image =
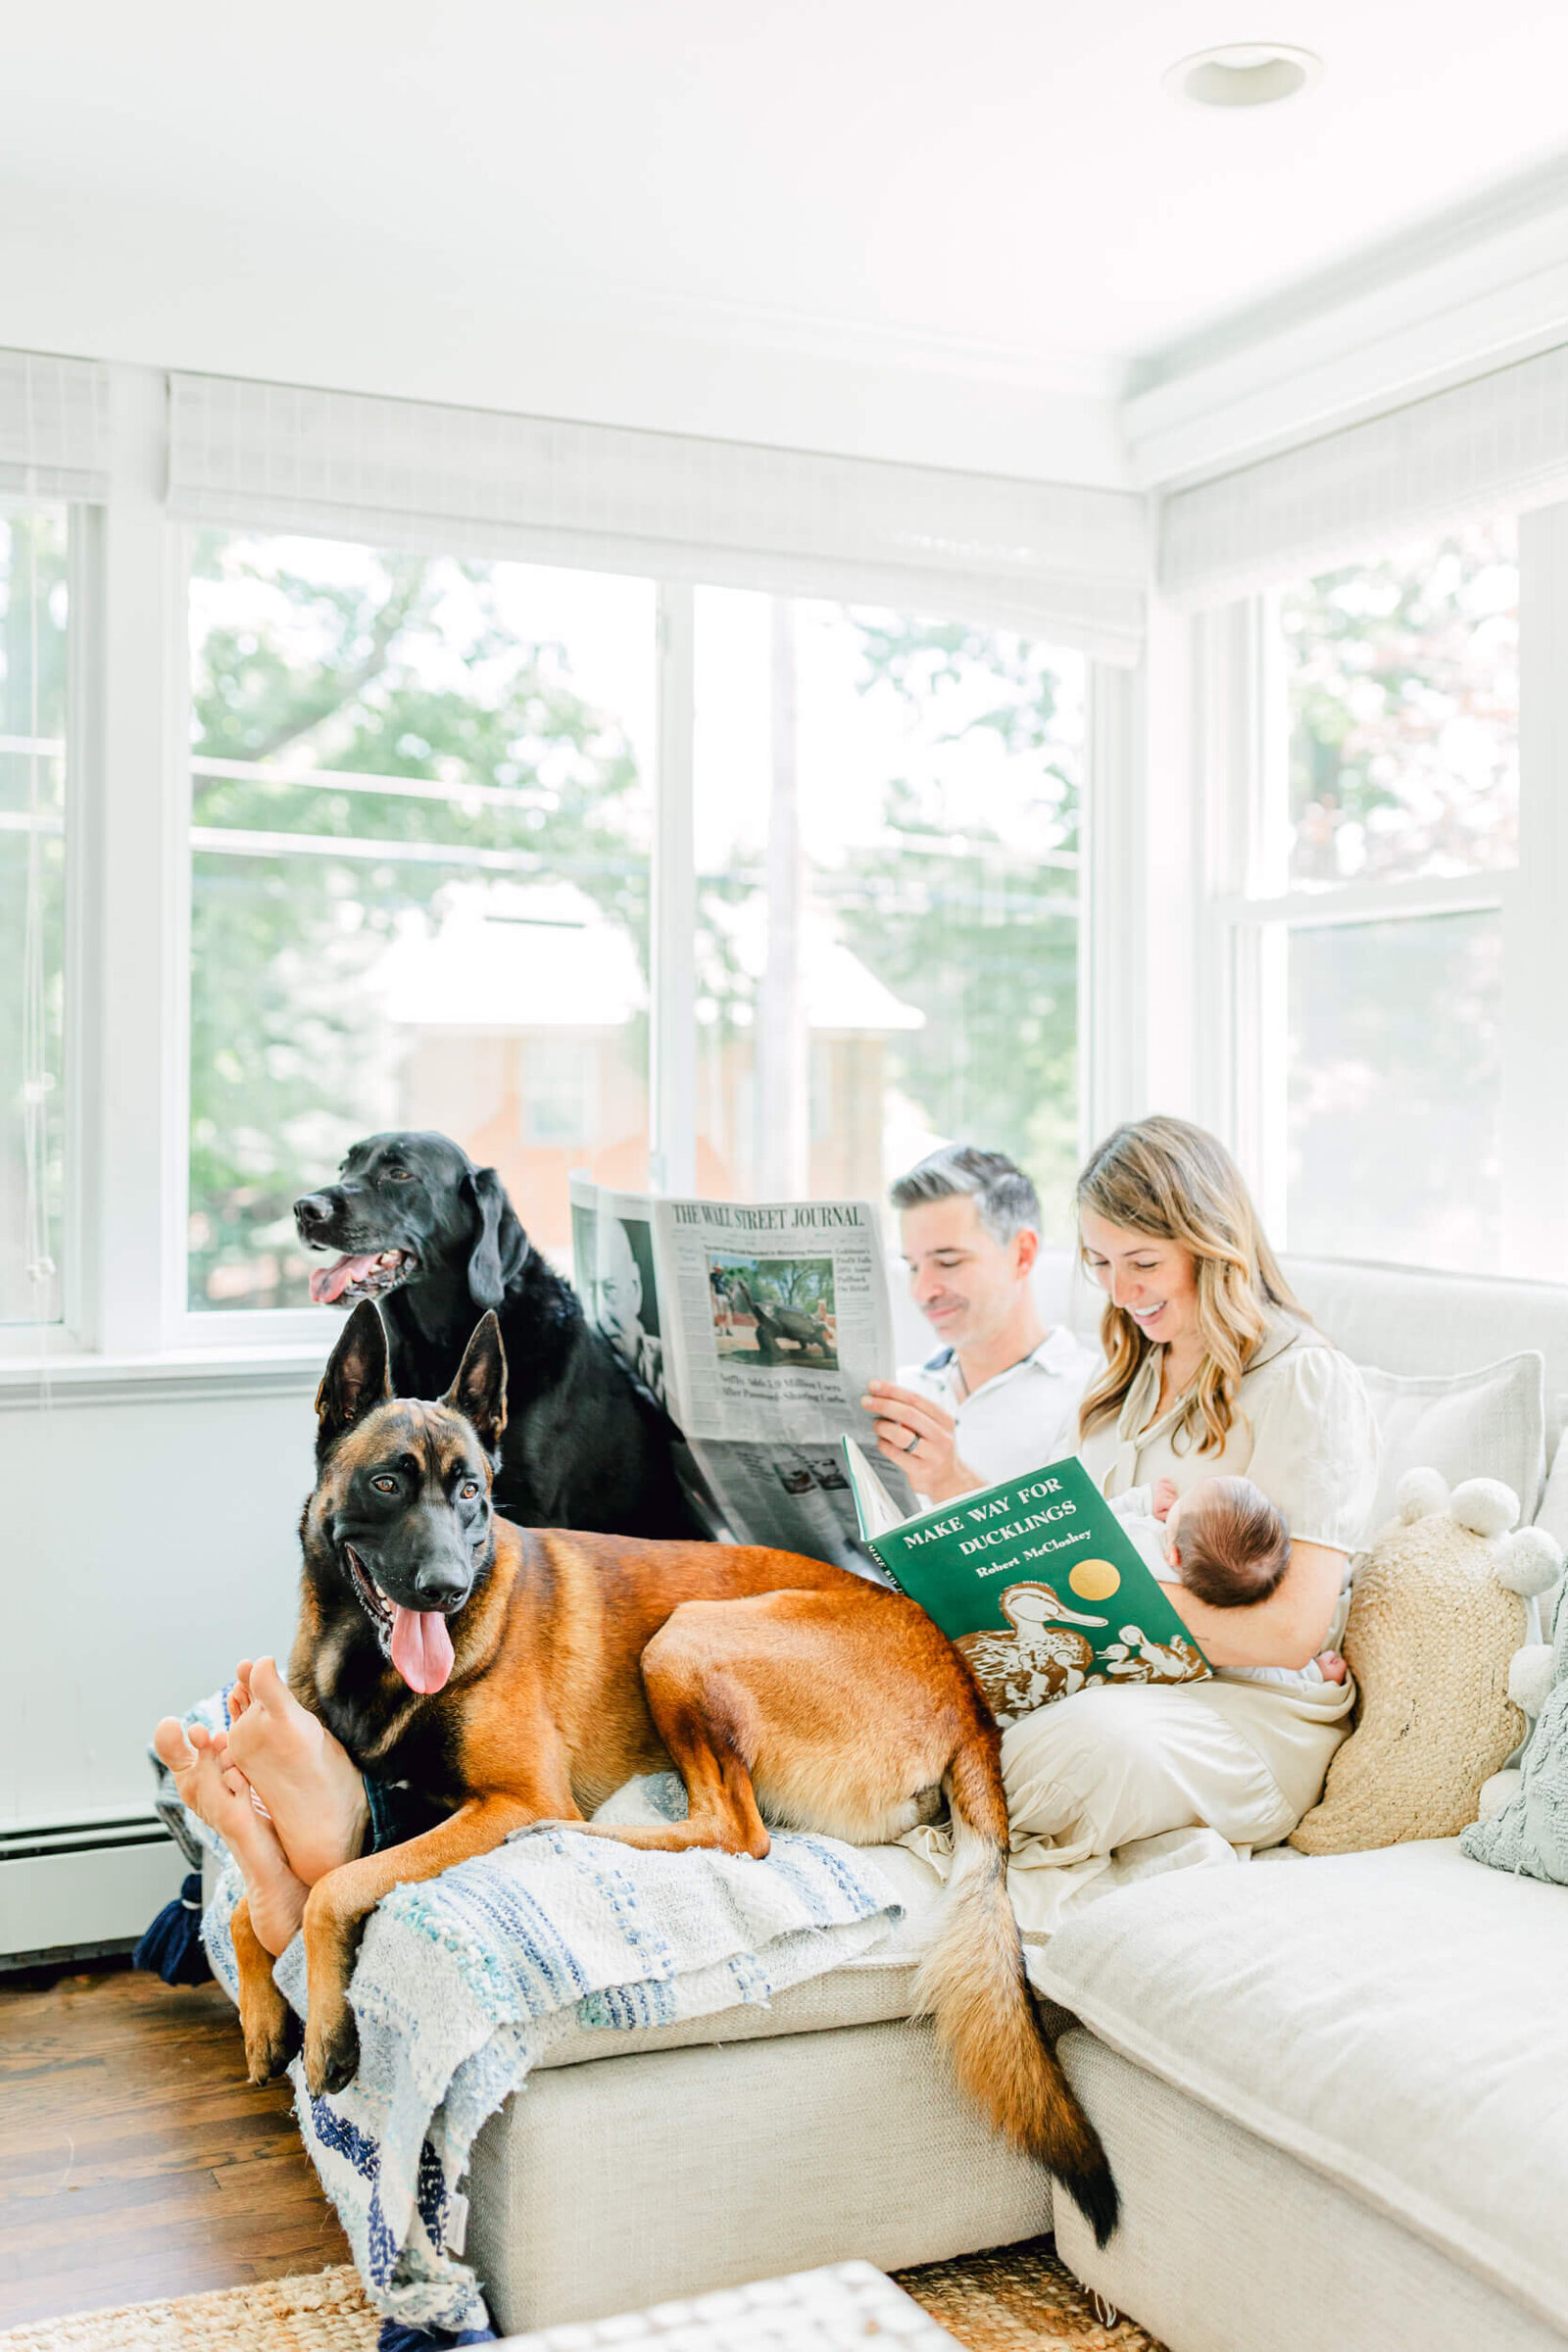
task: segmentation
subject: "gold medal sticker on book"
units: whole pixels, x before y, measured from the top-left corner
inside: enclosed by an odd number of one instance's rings
[[[1208,1661],[1077,1456],[902,1518],[858,1444],[844,1439],[845,1458],[865,1543],[895,1585],[926,1610],[965,1656],[1000,1723],[1004,1725],[1046,1703],[1097,1685],[1193,1682],[1210,1676]]]

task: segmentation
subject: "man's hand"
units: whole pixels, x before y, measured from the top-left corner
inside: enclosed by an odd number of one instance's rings
[[[871,1381],[860,1403],[875,1421],[879,1450],[885,1458],[902,1466],[916,1489],[937,1501],[979,1490],[983,1483],[956,1454],[955,1420],[944,1408],[913,1392],[890,1382]]]

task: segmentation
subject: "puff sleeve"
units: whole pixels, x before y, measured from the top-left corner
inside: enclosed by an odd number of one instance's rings
[[[1325,1343],[1293,1346],[1243,1385],[1238,1400],[1252,1426],[1253,1442],[1247,1474],[1284,1513],[1293,1539],[1350,1553],[1364,1544],[1376,1495],[1381,1439],[1360,1372],[1348,1356]]]

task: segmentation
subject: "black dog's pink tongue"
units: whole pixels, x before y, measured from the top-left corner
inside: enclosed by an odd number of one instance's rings
[[[377,1252],[359,1255],[345,1254],[329,1267],[316,1269],[311,1275],[309,1289],[314,1303],[333,1303],[350,1283],[364,1278],[377,1262]]]
[[[391,1642],[392,1661],[407,1685],[418,1694],[432,1694],[445,1686],[454,1664],[454,1650],[446,1619],[439,1611],[417,1612],[394,1603]]]

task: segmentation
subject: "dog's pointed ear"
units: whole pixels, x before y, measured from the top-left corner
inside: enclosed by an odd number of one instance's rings
[[[441,1401],[469,1421],[486,1451],[493,1456],[498,1452],[507,1420],[506,1403],[507,1363],[498,1318],[492,1310],[485,1314],[471,1336],[451,1389]]]
[[[324,1455],[346,1432],[393,1396],[389,1372],[387,1339],[379,1312],[372,1300],[364,1299],[355,1307],[325,1368],[317,1396],[318,1457]]]
[[[504,1300],[506,1282],[504,1258],[513,1254],[523,1232],[509,1202],[502,1181],[494,1167],[476,1169],[465,1177],[465,1187],[474,1202],[477,1218],[477,1230],[467,1268],[468,1285],[474,1304],[482,1310],[498,1308]]]

